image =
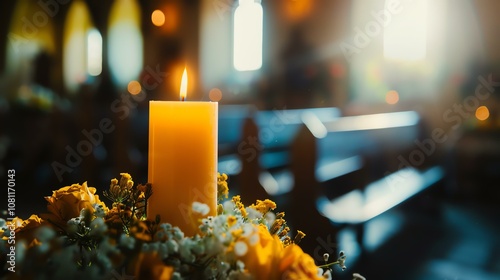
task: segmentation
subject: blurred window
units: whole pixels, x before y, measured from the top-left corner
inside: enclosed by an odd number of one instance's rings
[[[75,93],[78,89],[79,85],[86,82],[88,77],[88,47],[88,35],[91,30],[95,30],[98,34],[98,31],[93,28],[93,25],[88,8],[85,2],[80,0],[72,2],[66,17],[63,38],[63,78],[66,89],[71,93]]]
[[[392,10],[391,6],[396,7],[398,0],[386,0],[383,14],[379,17],[384,19],[384,58],[395,59],[406,61],[414,61],[426,58],[427,38],[427,28],[428,20],[427,16],[428,0],[422,0],[411,3],[411,7],[399,7],[400,13],[394,16],[390,14],[391,10],[399,11],[398,8]]]
[[[102,37],[100,33],[97,29],[93,28],[88,31],[87,36],[87,71],[89,75],[93,76],[97,76],[101,74],[102,70]]]
[[[141,13],[140,8],[136,0],[116,0],[111,9],[109,20],[109,28],[108,32],[109,36],[108,53],[111,74],[114,84],[120,88],[126,89],[129,82],[138,79],[143,65],[143,42],[142,33],[140,28],[141,24]]]
[[[33,5],[33,2],[29,0],[18,0],[15,3],[12,13],[6,43],[5,71],[6,77],[6,84],[15,88],[22,84],[29,84],[33,82],[34,66],[33,61],[42,53],[51,56],[56,54],[56,39],[53,18],[44,11],[40,9],[38,5]],[[8,94],[14,94],[15,90],[11,90]]]
[[[259,0],[239,0],[239,4],[234,13],[234,50],[233,64],[235,69],[239,71],[248,71],[261,69],[262,64],[262,49],[263,27],[263,10]]]

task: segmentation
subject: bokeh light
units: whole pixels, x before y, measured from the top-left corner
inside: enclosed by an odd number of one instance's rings
[[[490,112],[489,114],[489,109],[485,106],[481,106],[476,109],[475,115],[478,120],[483,121],[489,118]]]
[[[165,14],[160,10],[154,10],[151,15],[151,19],[152,23],[156,26],[163,26],[165,22]]]
[[[385,98],[387,103],[390,104],[396,104],[399,100],[399,96],[398,92],[394,90],[389,90],[391,91],[388,91]]]
[[[136,95],[140,93],[142,89],[142,88],[139,82],[137,81],[131,81],[130,83],[129,81],[127,88],[129,93],[133,95]]]
[[[211,101],[216,102],[220,101],[222,98],[222,92],[221,90],[217,88],[212,88],[209,93],[209,97]]]

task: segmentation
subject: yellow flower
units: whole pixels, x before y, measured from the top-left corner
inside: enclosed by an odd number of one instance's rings
[[[240,240],[246,242],[248,247],[246,254],[238,258],[245,263],[245,269],[256,279],[324,279],[318,275],[318,270],[311,256],[303,252],[301,248],[297,245],[293,244],[285,248],[279,237],[270,233],[266,226],[262,225],[258,225],[258,241],[255,243],[251,242],[254,237],[241,237]]]
[[[233,201],[235,205],[241,213],[241,214],[245,219],[247,216],[248,215],[244,205],[241,201],[241,199],[239,195],[235,195],[237,196],[233,196],[232,201]]]
[[[98,195],[96,195],[96,189],[92,187],[88,187],[86,181],[81,185],[75,184],[61,188],[53,192],[52,196],[44,197],[48,202],[48,206],[47,206],[49,213],[42,216],[44,219],[63,227],[66,225],[67,221],[80,215],[80,211],[85,208],[93,211],[92,204],[98,204],[103,207],[104,211],[108,211],[108,209],[104,203],[100,200]]]
[[[231,231],[231,235],[235,238],[239,238],[243,233],[243,229],[239,228]]]
[[[297,230],[297,233],[295,237],[294,238],[293,243],[296,244],[300,243],[300,242],[306,235],[305,233],[299,230]]]
[[[132,188],[134,183],[130,174],[126,173],[120,173],[121,176],[120,181],[120,187],[124,189],[130,189]]]
[[[231,215],[230,214],[227,218],[227,223],[228,227],[232,227],[237,221],[237,218],[235,216]]]
[[[20,240],[27,240],[29,245],[34,239],[34,234],[36,230],[42,225],[44,221],[38,216],[33,214],[28,219],[24,220],[20,218],[16,217],[11,221],[7,221],[7,227],[14,230],[16,234],[16,238]]]
[[[286,247],[283,251],[282,258],[280,262],[279,269],[281,275],[281,279],[289,279],[293,280],[306,279],[325,279],[318,275],[318,269],[312,257],[302,251],[302,249],[297,245],[293,244]]]
[[[276,235],[272,236],[264,225],[254,225],[257,227],[257,233],[258,241],[254,243],[255,236],[243,237],[240,239],[247,243],[248,248],[246,254],[238,258],[245,263],[245,269],[256,279],[280,279],[278,270],[280,258],[283,250],[283,245]]]
[[[217,173],[217,188],[218,196],[217,194],[218,200],[219,201],[220,201],[229,197],[228,196],[229,190],[227,181],[228,177],[227,175],[223,173],[224,174]]]
[[[260,213],[265,214],[271,210],[273,210],[277,207],[275,202],[271,201],[273,200],[265,199],[264,201],[260,200],[258,200],[257,199],[256,204],[252,204],[250,207],[255,209],[260,212]]]
[[[222,215],[224,212],[224,208],[222,204],[218,204],[217,207],[217,215]]]

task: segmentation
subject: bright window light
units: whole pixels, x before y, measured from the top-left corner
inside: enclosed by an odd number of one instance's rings
[[[69,93],[76,93],[81,85],[87,81],[88,75],[88,71],[87,56],[88,52],[86,48],[88,47],[87,42],[88,31],[91,30],[93,25],[91,19],[90,13],[86,4],[83,0],[73,1],[70,7],[65,20],[63,38],[63,73],[64,83]]]
[[[108,44],[108,53],[110,69],[113,81],[119,87],[126,89],[129,82],[138,79],[143,66],[143,41],[141,29],[141,23],[140,8],[136,0],[118,0],[113,3],[109,19]]]
[[[385,58],[409,61],[423,60],[426,56],[427,36],[427,14],[428,0],[422,0],[409,2],[403,6],[400,13],[392,16],[391,20],[384,29],[384,56]],[[387,11],[390,6],[394,4],[395,1],[399,2],[399,0],[385,0],[385,10]]]
[[[94,76],[98,76],[102,71],[102,37],[100,33],[97,29],[93,28],[88,31],[87,36],[87,71],[89,75]]]
[[[234,68],[239,71],[248,71],[260,69],[262,65],[262,48],[263,26],[263,11],[259,0],[239,0],[239,4],[234,13]]]

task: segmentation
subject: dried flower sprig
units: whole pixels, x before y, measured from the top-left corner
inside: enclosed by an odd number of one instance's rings
[[[130,234],[130,228],[139,220],[145,220],[146,216],[147,202],[153,193],[151,184],[142,184],[135,186],[129,173],[120,173],[121,177],[120,180],[112,179],[109,190],[103,192],[105,197],[112,201],[113,205],[112,209],[109,212],[108,219],[115,220],[115,222],[119,219],[123,230],[126,234]]]
[[[228,180],[228,176],[225,174],[217,173],[217,199],[219,202],[223,200],[228,198],[229,190],[227,180]]]

